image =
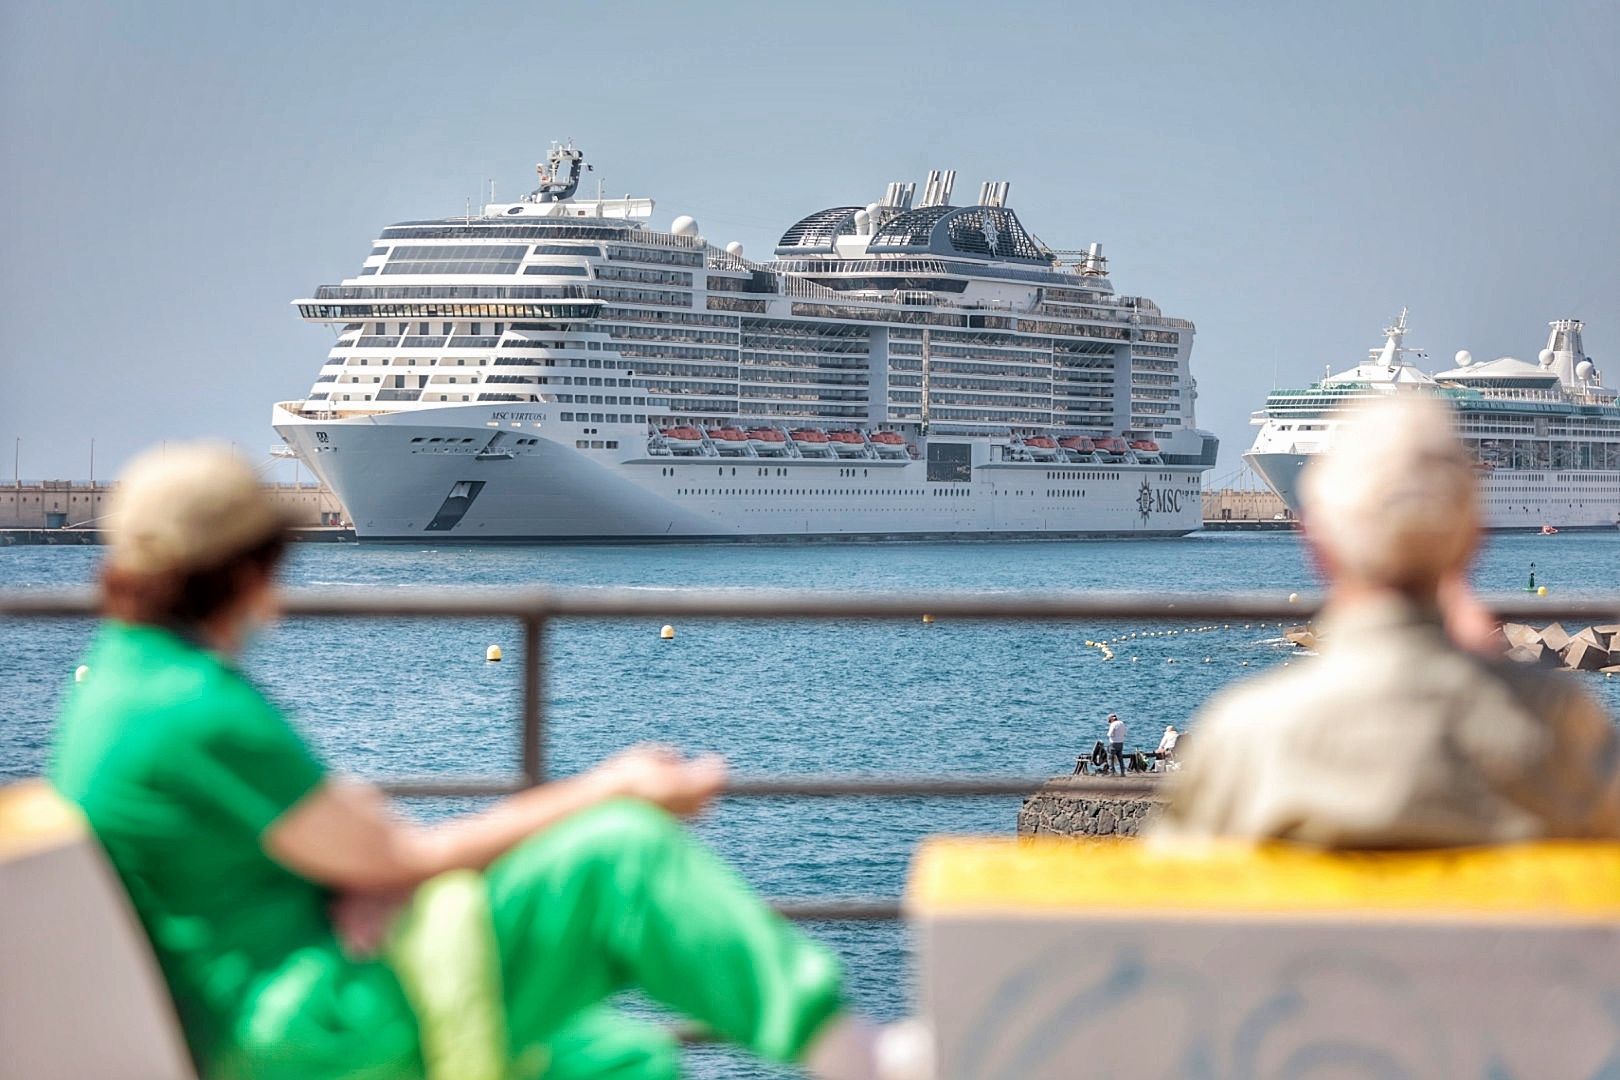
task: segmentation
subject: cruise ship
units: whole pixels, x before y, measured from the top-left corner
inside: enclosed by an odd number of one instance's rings
[[[915,183],[891,183],[879,201],[820,209],[787,228],[769,262],[746,259],[740,244],[711,245],[691,216],[677,216],[665,232],[650,226],[652,199],[583,197],[584,154],[572,144],[554,145],[527,197],[452,217],[386,226],[353,276],[293,302],[304,320],[331,325],[337,338],[306,397],[274,405],[273,425],[287,447],[336,492],[361,540],[555,542],[788,538],[1180,536],[1201,527],[1201,475],[1215,464],[1217,438],[1195,427],[1191,321],[1164,316],[1152,300],[1115,293],[1100,245],[1069,251],[1047,248],[1007,205],[1008,183],[985,182],[973,204],[953,204],[954,171],[931,172],[918,199]]]
[[[1344,408],[1359,399],[1400,392],[1438,393],[1452,405],[1459,435],[1478,460],[1486,522],[1491,529],[1613,528],[1620,523],[1620,395],[1603,385],[1601,373],[1584,352],[1581,321],[1570,318],[1551,322],[1548,342],[1534,363],[1511,357],[1476,363],[1467,350],[1456,352],[1452,369],[1429,375],[1418,365],[1425,353],[1406,345],[1407,312],[1403,309],[1380,348],[1371,349],[1367,360],[1303,389],[1275,389],[1251,422],[1260,429],[1244,459],[1293,510],[1298,511],[1298,477],[1310,458],[1331,448],[1341,429]]]

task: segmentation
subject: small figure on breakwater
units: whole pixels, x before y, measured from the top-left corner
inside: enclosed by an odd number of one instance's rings
[[[1429,396],[1401,394],[1360,408],[1350,420],[1356,431],[1310,465],[1302,478],[1305,536],[1329,583],[1320,656],[1307,667],[1275,672],[1217,695],[1199,715],[1196,744],[1187,750],[1160,827],[1168,835],[1288,840],[1344,848],[1447,847],[1551,838],[1620,837],[1620,737],[1600,706],[1573,681],[1489,655],[1481,636],[1481,610],[1464,583],[1480,538],[1481,514],[1474,463],[1454,434],[1449,409]]]
[[[1153,756],[1168,769],[1176,763],[1176,750],[1181,734],[1173,724],[1167,725]]]
[[[1119,775],[1124,776],[1126,769],[1124,750],[1124,744],[1127,737],[1127,727],[1117,714],[1111,713],[1108,718],[1107,734],[1109,745],[1109,762],[1111,770],[1116,769]]]

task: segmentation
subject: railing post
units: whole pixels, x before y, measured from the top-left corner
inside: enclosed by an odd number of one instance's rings
[[[520,761],[524,782],[531,786],[541,784],[545,778],[544,736],[544,637],[547,620],[542,616],[526,616],[523,621],[523,676]]]

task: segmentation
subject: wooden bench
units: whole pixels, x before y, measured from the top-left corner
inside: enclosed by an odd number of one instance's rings
[[[938,839],[924,843],[913,864],[906,905],[918,932],[921,1005],[934,1030],[940,1080],[1031,1080],[1099,1076],[1252,1080],[1265,1077],[1396,1077],[1489,1080],[1593,1080],[1620,1075],[1620,845],[1564,843],[1426,853],[1333,854],[1288,847],[1218,846],[1176,850],[1131,841]]]
[[[0,1075],[31,1080],[196,1080],[170,1000],[147,940],[116,877],[78,811],[41,781],[31,781],[0,789]]]

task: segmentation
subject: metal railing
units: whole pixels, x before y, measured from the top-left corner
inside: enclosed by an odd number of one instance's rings
[[[1212,594],[1002,593],[908,594],[762,590],[737,591],[535,588],[502,591],[467,589],[329,592],[295,589],[284,594],[283,611],[294,618],[499,618],[517,621],[522,628],[520,717],[516,775],[506,776],[389,778],[381,786],[402,798],[483,797],[507,795],[546,781],[546,640],[549,624],[562,619],[702,619],[827,620],[868,619],[982,621],[1117,621],[1245,623],[1304,622],[1319,613],[1319,598]],[[1156,781],[1124,778],[993,776],[781,776],[734,777],[723,792],[727,798],[861,798],[1027,796],[1041,789],[1086,794],[1139,795],[1155,791]],[[1487,606],[1502,620],[1539,623],[1576,620],[1591,624],[1620,623],[1620,594],[1576,598],[1527,596],[1486,597]],[[93,590],[0,590],[0,618],[91,617],[97,612]],[[890,900],[865,898],[848,900],[777,901],[777,910],[798,919],[880,920],[899,917],[900,905]]]

